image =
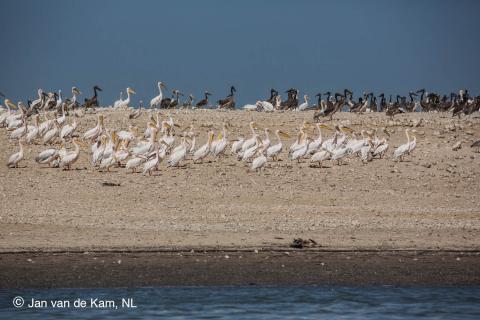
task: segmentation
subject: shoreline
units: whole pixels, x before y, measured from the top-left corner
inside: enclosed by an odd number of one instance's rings
[[[250,285],[265,286],[276,285],[280,286],[313,285],[366,286],[480,286],[480,251],[470,252],[424,251],[380,251],[374,252],[342,251],[293,250],[265,251],[240,251],[234,249],[214,251],[127,252],[102,252],[56,253],[35,252],[23,253],[0,253],[0,288],[58,288],[79,287],[86,288],[109,287],[200,286],[245,286]]]

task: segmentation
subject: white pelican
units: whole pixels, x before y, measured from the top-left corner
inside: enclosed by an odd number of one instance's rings
[[[310,164],[317,163],[320,168],[322,168],[322,162],[329,159],[331,155],[331,153],[323,148],[320,149],[320,150],[313,154],[313,155],[310,160]]]
[[[241,155],[240,153],[238,158],[242,160],[247,162],[256,154],[259,149],[263,147],[261,138],[257,136],[255,145],[254,145],[246,150],[245,150]]]
[[[265,155],[265,151],[268,149],[264,146],[263,146],[259,149],[258,154],[259,154],[252,162],[251,169],[252,171],[256,171],[259,169],[263,169],[265,165],[267,162],[267,158]]]
[[[415,129],[411,131],[413,137],[413,141],[410,141],[408,150],[408,154],[410,154],[416,147],[416,134],[415,136],[416,131]]]
[[[384,156],[388,149],[389,145],[386,139],[387,138],[383,138],[373,152],[372,156],[376,156],[378,155],[381,159]]]
[[[243,144],[245,140],[243,137],[240,137],[232,143],[231,150],[232,154],[238,154],[239,150],[240,151]]]
[[[319,134],[317,138],[310,143],[308,149],[307,153],[310,154],[312,154],[319,150],[321,148],[323,141],[321,129],[324,128],[322,129],[332,130],[326,125],[317,123],[316,126],[317,129]]]
[[[258,108],[257,104],[247,104],[243,106],[243,110],[248,111],[257,111],[258,109]]]
[[[93,141],[102,134],[102,133],[104,129],[104,115],[102,114],[98,114],[98,118],[96,127],[93,128],[84,133],[83,137],[85,140],[89,140]]]
[[[304,111],[309,108],[309,99],[308,95],[304,95],[304,103],[301,104],[297,107],[296,111]]]
[[[117,135],[120,140],[124,140],[131,141],[135,140],[139,133],[139,131],[138,127],[137,127],[130,125],[128,131],[122,130],[123,131],[119,131]]]
[[[75,119],[74,119],[71,125],[68,124],[64,126],[61,130],[60,135],[60,139],[64,139],[71,136],[76,129],[77,127],[77,123]]]
[[[144,141],[139,142],[136,146],[130,149],[131,154],[136,156],[139,155],[144,155],[154,150],[155,144],[155,140],[157,135],[158,129],[151,124],[150,125],[152,128],[152,133],[148,142],[142,142]]]
[[[252,137],[244,141],[241,147],[241,151],[242,153],[253,146],[257,143],[257,133],[255,132],[256,126],[255,121],[254,123],[253,121],[249,123],[249,126],[252,133]]]
[[[196,145],[196,135],[194,131],[194,126],[192,125],[190,126],[190,130],[191,131],[187,132],[187,136],[188,136],[190,140],[189,145],[190,145],[188,149],[188,153],[193,156]]]
[[[18,128],[11,132],[10,137],[10,139],[19,139],[25,135],[26,135],[28,131],[28,127],[26,121],[23,126],[18,127]]]
[[[257,106],[262,108],[265,112],[272,112],[274,111],[274,107],[270,102],[266,101],[257,101],[256,104]]]
[[[150,102],[150,106],[151,108],[155,107],[159,107],[163,98],[162,88],[165,89],[166,87],[162,82],[158,82],[159,95],[153,98]]]
[[[98,142],[94,143],[98,146],[94,149],[92,156],[92,165],[96,166],[102,159],[106,148],[107,138],[104,134],[100,138],[100,142]]]
[[[71,103],[70,105],[73,110],[76,107],[77,103],[77,95],[83,94],[82,93],[79,89],[74,86],[73,86],[71,90],[72,94]]]
[[[5,99],[5,106],[7,107],[7,111],[1,114],[0,117],[0,125],[3,126],[8,125],[7,120],[9,117],[16,114],[15,112],[12,112],[12,109],[17,109],[16,105],[13,104],[9,99]]]
[[[34,117],[34,124],[33,126],[29,126],[28,129],[26,136],[26,143],[30,144],[31,143],[37,138],[39,131],[39,116],[37,113]]]
[[[74,151],[67,152],[63,157],[61,157],[59,166],[62,167],[66,167],[68,171],[69,170],[70,170],[72,165],[78,160],[80,152],[80,146],[85,147],[87,146],[83,143],[83,142],[76,138],[75,137],[72,141],[75,147]]]
[[[187,144],[186,139],[184,136],[181,143],[180,148],[176,148],[176,149],[171,155],[167,162],[167,165],[172,167],[179,166],[180,162],[186,158],[187,152]]]
[[[49,148],[51,149],[47,149],[39,153],[37,157],[35,159],[36,162],[40,164],[44,164],[48,163],[49,167],[51,167],[52,162],[59,157],[59,151],[55,148]]]
[[[342,148],[338,148],[334,150],[331,153],[331,158],[332,162],[337,160],[337,164],[340,165],[342,159],[346,157],[352,153],[352,151],[350,148],[344,147]]]
[[[142,155],[143,156],[138,155],[140,156],[134,156],[128,160],[125,166],[125,167],[127,170],[131,169],[133,174],[135,171],[136,173],[136,168],[138,167],[145,162],[147,158],[146,157]]]
[[[123,91],[121,91],[120,94],[119,99],[114,102],[113,107],[116,108],[123,100]]]
[[[126,90],[127,94],[127,99],[121,101],[117,101],[114,105],[114,108],[127,108],[129,104],[131,101],[131,94],[136,94],[136,92],[132,89],[128,87]]]
[[[393,156],[394,156],[394,159],[400,159],[400,161],[403,161],[404,155],[408,153],[410,149],[410,140],[409,131],[410,131],[408,128],[404,130],[407,138],[407,143],[404,144],[395,149]]]
[[[306,155],[308,150],[309,145],[311,141],[306,133],[305,136],[303,144],[299,145],[301,146],[291,154],[291,160],[297,160],[297,162],[300,162],[300,159]]]
[[[208,134],[208,138],[207,142],[196,151],[195,151],[193,155],[193,159],[194,163],[198,160],[202,161],[203,163],[203,159],[209,154],[210,150],[210,149],[214,135],[214,132],[212,131],[211,130]]]
[[[151,175],[152,170],[156,170],[160,160],[159,153],[160,152],[158,146],[157,149],[153,158],[149,160],[144,163],[143,170],[142,174],[144,175],[148,172],[149,175]]]
[[[118,149],[115,153],[115,157],[119,166],[121,166],[121,162],[126,160],[130,155],[130,153],[128,150],[128,145],[129,141],[127,140],[122,140]]]
[[[18,163],[22,160],[24,156],[23,143],[20,139],[19,141],[19,151],[15,153],[10,156],[8,161],[7,164],[8,167],[12,167],[18,168]]]
[[[66,104],[62,104],[62,116],[57,118],[56,121],[59,125],[63,125],[64,124],[66,120],[65,105]]]
[[[267,151],[267,157],[271,157],[274,161],[277,160],[278,155],[280,154],[283,148],[283,144],[281,140],[281,136],[285,138],[290,138],[290,136],[282,131],[280,130],[276,130],[275,133],[278,143],[267,148],[266,153]]]
[[[58,134],[59,126],[55,121],[53,127],[53,128],[49,130],[44,134],[43,139],[43,144],[47,145],[45,144],[53,143],[55,139]]]
[[[48,131],[53,127],[54,121],[53,119],[49,119],[48,116],[48,114],[45,110],[44,115],[45,121],[40,124],[39,129],[39,135],[43,136]]]
[[[360,149],[360,157],[362,161],[363,162],[367,162],[372,160],[372,156],[373,146],[371,138],[369,137],[367,140],[367,144]]]
[[[217,157],[224,153],[225,150],[228,143],[227,136],[226,126],[227,125],[223,124],[223,131],[218,136],[218,140],[214,147],[212,144],[212,154]]]

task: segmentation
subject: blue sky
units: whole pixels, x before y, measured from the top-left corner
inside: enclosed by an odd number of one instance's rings
[[[213,99],[223,98],[232,84],[237,87],[237,104],[243,105],[268,96],[271,87],[281,91],[293,86],[312,96],[319,92],[340,90],[346,87],[358,94],[366,89],[378,93],[403,93],[424,87],[446,93],[465,87],[477,95],[480,82],[480,18],[480,1],[373,1],[300,1],[270,0],[224,1],[220,0],[148,1],[97,0],[73,1],[49,0],[38,1],[2,0],[0,5],[2,13],[0,21],[1,61],[0,91],[16,101],[35,97],[38,87],[50,91],[61,89],[69,94],[72,85],[79,87],[87,97],[92,95],[91,87],[98,83],[104,90],[99,97],[102,104],[111,104],[128,85],[137,90],[134,105],[140,100],[149,101],[157,92],[156,81],[164,81],[170,89],[177,88],[187,94],[191,93],[200,98],[205,88],[214,93]]]

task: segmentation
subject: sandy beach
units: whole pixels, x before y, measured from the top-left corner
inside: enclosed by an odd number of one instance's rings
[[[19,169],[8,169],[5,164],[8,158],[18,147],[16,142],[8,140],[5,127],[0,129],[0,217],[0,251],[5,252],[28,251],[137,249],[154,248],[180,249],[217,248],[286,248],[294,237],[314,239],[322,250],[478,250],[480,246],[480,201],[478,197],[480,188],[480,156],[469,145],[480,137],[479,118],[454,119],[448,114],[416,113],[396,116],[392,122],[383,114],[354,114],[342,113],[334,117],[333,124],[345,124],[356,130],[386,126],[392,132],[387,159],[377,159],[365,164],[353,156],[340,166],[325,163],[325,168],[312,168],[306,159],[299,163],[289,160],[284,150],[278,162],[270,162],[262,172],[250,172],[245,164],[229,154],[219,160],[209,156],[203,164],[194,164],[189,159],[182,168],[169,168],[163,162],[152,177],[129,173],[123,168],[115,168],[110,172],[99,172],[90,165],[87,153],[83,150],[73,170],[65,171],[35,164],[34,158],[45,146],[29,145]],[[223,122],[228,123],[229,139],[249,135],[248,122],[254,120],[260,128],[282,129],[293,137],[285,144],[289,146],[303,120],[311,120],[313,112],[259,113],[255,112],[199,110],[175,111],[170,112],[182,129],[193,124],[199,133],[197,145],[204,144],[208,130],[220,131]],[[418,131],[417,149],[403,163],[391,160],[393,148],[405,142],[404,129],[412,126]],[[147,120],[147,111],[131,122],[126,111],[99,111],[105,114],[107,128],[126,129],[130,123],[145,129]],[[80,123],[77,134],[95,126],[96,115],[88,114],[76,120]],[[462,149],[453,152],[452,146],[461,140]],[[120,186],[104,186],[102,182],[112,182]]]

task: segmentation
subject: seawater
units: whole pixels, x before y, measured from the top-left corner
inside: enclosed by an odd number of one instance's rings
[[[0,289],[0,319],[58,319],[63,318],[86,319],[156,319],[160,317],[173,319],[339,319],[480,319],[480,287],[459,287],[437,288],[415,287],[322,287],[310,286],[308,287],[170,287],[148,288],[62,289]],[[44,302],[48,303],[46,307],[41,306]],[[20,306],[22,299],[24,303]]]

